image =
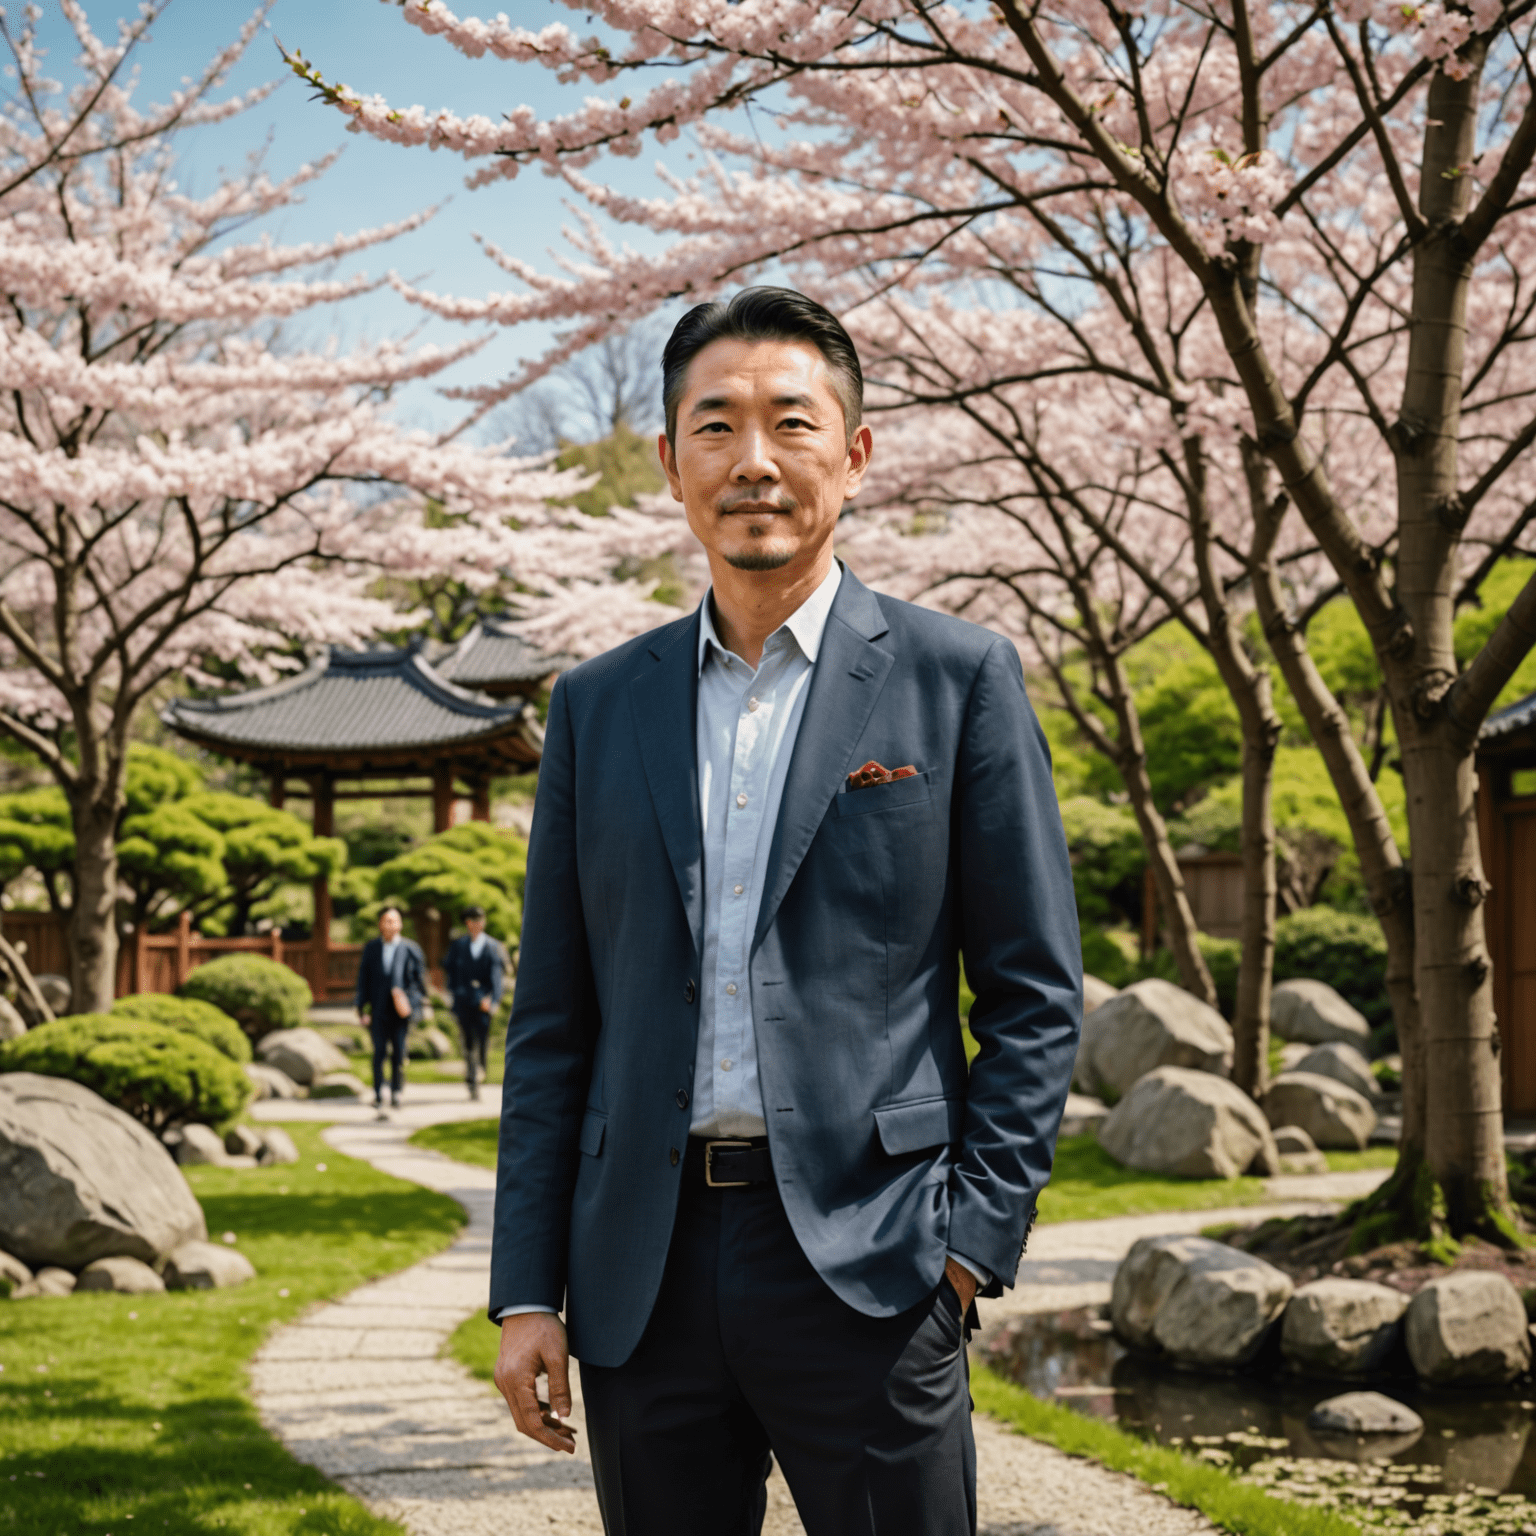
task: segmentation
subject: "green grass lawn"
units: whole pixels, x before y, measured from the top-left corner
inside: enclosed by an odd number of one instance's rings
[[[1090,1134],[1063,1139],[1058,1143],[1052,1180],[1039,1201],[1039,1222],[1048,1223],[1173,1210],[1203,1210],[1260,1203],[1266,1196],[1263,1179],[1203,1180],[1171,1178],[1127,1168],[1114,1161]],[[478,1166],[495,1167],[498,1122],[492,1117],[423,1128],[413,1135],[411,1143]],[[1327,1154],[1332,1171],[1391,1167],[1395,1161],[1395,1148],[1369,1148],[1362,1152]]]
[[[447,1246],[462,1225],[463,1213],[452,1200],[378,1172],[325,1146],[315,1125],[288,1125],[302,1156],[297,1165],[245,1170],[190,1168],[186,1173],[204,1207],[213,1240],[232,1230],[259,1278],[229,1291],[134,1296],[94,1294],[0,1304],[0,1536],[214,1536],[398,1536],[400,1526],[372,1515],[314,1470],[298,1463],[261,1427],[248,1395],[246,1363],[272,1326],[376,1276],[395,1272]]]

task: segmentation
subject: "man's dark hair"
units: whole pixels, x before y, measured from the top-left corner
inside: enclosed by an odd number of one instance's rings
[[[839,399],[849,442],[862,420],[863,376],[856,350],[842,323],[823,306],[795,290],[760,285],[740,291],[728,303],[717,301],[698,305],[683,316],[674,329],[663,352],[663,401],[668,442],[675,445],[677,414],[690,362],[698,353],[714,341],[724,338],[748,341],[787,340],[807,341],[817,348],[830,366],[832,388]]]
[[[486,915],[484,908],[478,905],[470,905],[463,909],[461,916],[463,921],[476,920],[484,920]]]

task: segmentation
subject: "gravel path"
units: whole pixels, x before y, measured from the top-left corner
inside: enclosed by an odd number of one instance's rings
[[[393,1276],[370,1283],[274,1332],[252,1363],[253,1392],[263,1422],[293,1453],[417,1536],[600,1536],[589,1462],[551,1453],[516,1436],[500,1397],[440,1351],[455,1327],[485,1306],[494,1174],[409,1147],[408,1138],[420,1125],[495,1113],[499,1091],[490,1087],[482,1104],[466,1104],[461,1087],[411,1087],[408,1107],[382,1123],[369,1110],[332,1101],[259,1103],[252,1111],[259,1119],[336,1121],[324,1138],[340,1152],[455,1198],[470,1215],[464,1233],[446,1252]],[[1203,1536],[1216,1528],[1129,1478],[1080,1461],[977,1417],[981,1536]],[[983,1328],[1018,1312],[1056,1309],[1107,1299],[1114,1265],[1137,1236],[1192,1229],[1252,1214],[1252,1207],[1055,1225],[1036,1230],[1016,1288],[1000,1301],[981,1303]],[[763,1536],[804,1536],[785,1485],[775,1472]],[[584,1430],[578,1382],[574,1382],[576,1426]],[[1312,1204],[1267,1206],[1266,1211],[1319,1209]]]

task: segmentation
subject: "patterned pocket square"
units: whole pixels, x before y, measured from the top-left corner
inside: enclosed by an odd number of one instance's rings
[[[917,771],[913,765],[907,765],[891,770],[887,770],[875,760],[871,760],[848,775],[848,788],[849,792],[892,782],[903,778],[916,776]]]

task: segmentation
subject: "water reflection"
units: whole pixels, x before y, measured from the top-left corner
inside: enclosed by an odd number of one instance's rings
[[[1199,1376],[1129,1352],[1113,1336],[1103,1307],[1013,1318],[986,1341],[982,1353],[990,1366],[1042,1398],[1053,1398],[1081,1412],[1118,1423],[1124,1429],[1153,1441],[1190,1445],[1199,1438],[1220,1437],[1239,1468],[1278,1452],[1226,1441],[1227,1435],[1285,1441],[1285,1456],[1359,1462],[1386,1461],[1438,1468],[1446,1493],[1512,1493],[1536,1500],[1536,1449],[1529,1443],[1536,1410],[1530,1380],[1507,1389],[1426,1392],[1409,1376],[1367,1384],[1412,1407],[1426,1422],[1422,1434],[1366,1438],[1320,1434],[1308,1428],[1307,1417],[1318,1402],[1359,1385],[1291,1377],[1271,1372]]]

